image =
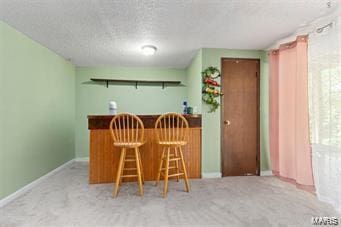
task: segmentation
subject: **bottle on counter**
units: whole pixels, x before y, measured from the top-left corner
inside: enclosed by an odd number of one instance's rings
[[[117,103],[114,101],[110,101],[109,104],[109,114],[112,115],[117,115]]]
[[[184,101],[182,107],[183,105],[183,114],[187,114],[187,104],[188,106],[187,101]]]

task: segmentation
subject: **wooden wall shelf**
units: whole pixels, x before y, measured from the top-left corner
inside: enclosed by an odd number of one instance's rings
[[[96,78],[92,78],[89,80],[96,82],[104,82],[106,83],[106,87],[108,88],[110,83],[130,83],[135,84],[135,88],[137,89],[138,85],[154,84],[159,85],[157,84],[162,85],[163,90],[164,89],[166,84],[167,85],[180,86],[182,86],[181,81],[165,81],[147,80],[130,80],[112,79],[104,79]]]

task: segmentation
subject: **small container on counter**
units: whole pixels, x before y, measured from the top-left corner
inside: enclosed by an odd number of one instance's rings
[[[191,107],[187,107],[186,112],[188,114],[193,114],[193,108]]]
[[[112,115],[117,115],[117,103],[114,101],[110,101],[109,104],[109,114]]]

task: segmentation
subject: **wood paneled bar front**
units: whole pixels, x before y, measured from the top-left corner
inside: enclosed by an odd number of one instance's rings
[[[119,157],[120,153],[117,147],[114,147],[109,128],[110,122],[114,115],[88,115],[88,128],[90,132],[89,179],[90,184],[115,182],[116,174],[118,167]],[[145,130],[145,137],[146,143],[141,148],[141,156],[143,167],[144,176],[147,181],[155,180],[157,175],[158,167],[161,157],[161,149],[157,144],[154,126],[157,119],[160,115],[138,115],[144,124]],[[187,145],[183,147],[184,157],[189,177],[190,178],[201,178],[201,115],[183,115],[189,123],[189,140]]]

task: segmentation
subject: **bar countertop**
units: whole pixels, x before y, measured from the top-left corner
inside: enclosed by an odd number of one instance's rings
[[[88,115],[88,130],[105,129],[109,129],[110,122],[115,115]],[[184,116],[188,122],[190,128],[201,128],[201,115],[199,114],[194,114],[192,115],[186,114],[181,115]],[[142,121],[144,123],[144,127],[147,128],[154,128],[156,120],[161,115],[137,115]]]

